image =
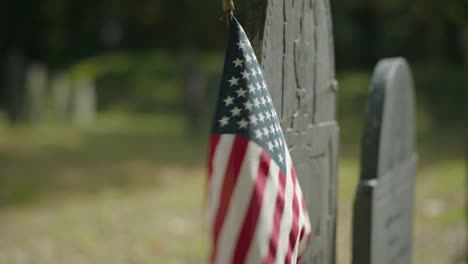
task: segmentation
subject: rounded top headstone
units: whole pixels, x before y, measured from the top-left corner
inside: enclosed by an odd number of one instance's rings
[[[370,179],[381,178],[392,168],[398,164],[410,158],[414,155],[415,143],[415,128],[413,80],[409,67],[405,59],[401,58],[389,58],[379,61],[374,71],[364,127],[362,151],[362,172],[361,177],[364,179]]]

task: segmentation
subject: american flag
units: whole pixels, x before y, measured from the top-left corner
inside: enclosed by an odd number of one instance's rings
[[[210,263],[297,263],[304,251],[311,232],[311,227],[305,202],[273,104],[260,67],[250,43],[244,31],[234,16],[230,16],[228,46],[225,57],[224,70],[222,76],[209,149],[208,207],[207,211],[211,238]]]

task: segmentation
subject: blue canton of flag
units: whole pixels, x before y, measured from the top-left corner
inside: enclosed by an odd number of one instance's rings
[[[208,207],[207,211],[211,236],[211,263],[297,263],[305,249],[311,233],[311,227],[304,199],[270,95],[260,67],[247,36],[235,17],[229,16],[229,38],[210,144],[209,154]]]
[[[236,46],[232,49],[228,49],[224,69],[219,97],[222,101],[219,101],[216,113],[216,120],[213,126],[213,134],[236,134],[243,135],[254,141],[267,151],[270,155],[277,163],[281,169],[285,170],[285,142],[275,109],[274,108],[262,72],[250,43],[245,33],[234,18],[233,23],[238,26],[230,29],[238,32],[238,36],[232,32],[230,38],[233,38]]]

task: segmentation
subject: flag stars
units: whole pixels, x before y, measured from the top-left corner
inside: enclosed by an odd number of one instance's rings
[[[229,121],[229,118],[225,116],[224,116],[219,120],[217,121],[219,122],[221,127],[223,127],[227,125],[228,125]]]
[[[254,101],[254,105],[256,108],[260,108],[260,102],[258,98],[255,98]]]
[[[236,91],[237,95],[237,97],[244,97],[246,96],[246,92],[247,92],[245,89],[241,88]]]
[[[272,152],[274,148],[274,146],[270,140],[267,144],[268,145],[268,149]]]
[[[253,114],[249,116],[250,123],[254,125],[256,125],[258,121],[257,116],[256,118],[255,114]]]
[[[276,138],[274,141],[275,148],[279,148],[280,145],[278,140]]]
[[[249,84],[248,87],[249,92],[254,93],[256,89],[255,85],[253,84]]]
[[[259,92],[262,88],[262,87],[258,81],[256,85],[258,87],[256,87]]]
[[[276,133],[276,129],[274,125],[270,125],[269,128],[270,128],[270,132],[271,134],[275,134]]]
[[[255,69],[253,69],[251,75],[254,77],[258,76],[257,75],[257,71],[256,73]]]
[[[262,73],[262,72],[260,68],[258,67],[256,69],[257,71],[257,73],[260,77]]]
[[[282,155],[280,154],[278,154],[278,158],[281,164],[282,163],[284,162],[284,159]]]
[[[246,121],[243,117],[241,120],[236,123],[239,125],[239,129],[246,129],[249,123],[250,122]]]
[[[242,75],[242,79],[247,79],[248,81],[250,74],[247,70],[243,70],[245,71],[239,73]]]
[[[234,98],[230,96],[229,96],[224,100],[225,104],[226,107],[232,104],[233,104],[233,102]]]
[[[231,110],[229,111],[232,113],[232,117],[236,116],[240,116],[241,114],[241,109],[236,106],[237,107],[235,107]]]
[[[255,137],[259,139],[261,139],[263,136],[262,130],[260,129],[256,129],[254,133],[255,133]]]
[[[228,81],[231,87],[235,85],[239,85],[238,84],[239,79],[234,77],[234,76],[229,80]]]
[[[232,61],[234,64],[234,68],[238,67],[242,67],[242,62],[244,61],[238,58],[235,59],[237,60]]]
[[[214,129],[213,133],[220,134],[227,134],[244,136],[259,146],[262,150],[267,152],[275,163],[283,170],[287,170],[287,165],[289,161],[288,146],[284,138],[280,122],[281,114],[278,116],[273,105],[278,101],[273,101],[268,89],[266,81],[263,75],[263,68],[260,64],[251,45],[244,32],[240,28],[233,31],[235,41],[229,44],[229,51],[226,58],[227,67],[223,73],[223,80],[221,84],[221,95],[218,99],[218,103],[216,117],[214,121]]]
[[[248,110],[252,110],[253,104],[249,101],[251,100],[248,100],[244,103],[243,104],[245,109]]]
[[[245,58],[246,62],[250,62],[251,64],[252,58],[253,57],[251,57],[247,54],[246,53]]]
[[[261,111],[258,115],[258,118],[260,122],[264,122],[265,117]]]

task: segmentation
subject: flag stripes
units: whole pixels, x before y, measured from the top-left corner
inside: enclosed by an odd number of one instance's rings
[[[274,224],[275,202],[278,195],[279,179],[279,173],[280,169],[273,160],[270,160],[269,173],[267,179],[260,211],[259,220],[260,224],[257,223],[254,240],[249,250],[246,263],[264,263],[269,250],[269,246],[271,237],[270,232]]]
[[[235,18],[231,15],[229,23],[229,39],[213,125],[212,136],[209,147],[208,178],[208,200],[207,213],[212,245],[209,261],[213,263],[296,263],[306,247],[307,241],[310,236],[310,225],[305,202],[280,125],[280,120],[275,110],[260,66],[250,43],[244,31]]]
[[[254,235],[260,211],[267,179],[269,171],[270,162],[270,158],[266,152],[262,151],[260,159],[258,171],[257,176],[254,182],[254,189],[252,193],[248,211],[247,210],[246,216],[242,225],[236,248],[234,254],[233,263],[241,263],[246,256]]]
[[[210,199],[208,204],[210,223],[213,230],[211,263],[295,263],[300,252],[299,241],[306,230],[306,221],[301,215],[303,209],[303,197],[297,189],[298,182],[288,153],[286,163],[289,173],[285,174],[264,150],[254,142],[249,140],[242,135],[213,135],[210,145],[210,156],[213,160],[210,166],[211,175],[208,182]]]
[[[269,243],[269,250],[268,254],[265,259],[264,263],[275,263],[277,249],[281,223],[282,216],[284,211],[285,199],[284,200],[285,195],[286,177],[281,170],[278,176],[279,180],[278,193],[277,198],[275,203],[274,222]]]
[[[214,223],[214,227],[213,238],[214,246],[217,247],[222,225],[224,224],[224,219],[228,211],[229,205],[239,173],[249,141],[247,138],[240,136],[235,136],[230,155],[223,177],[223,183],[220,192],[220,203],[218,207],[217,212]],[[213,253],[212,259],[215,259],[216,255],[216,248],[214,248]]]
[[[260,158],[262,150],[258,145],[252,142],[249,142],[243,161],[241,168],[239,171],[237,183],[231,197],[231,205],[228,205],[228,209],[219,238],[218,247],[215,257],[215,263],[232,263],[231,259],[245,216],[247,212],[251,195],[249,195],[254,189],[255,182],[250,178],[258,172]],[[225,179],[233,175],[226,174]]]

